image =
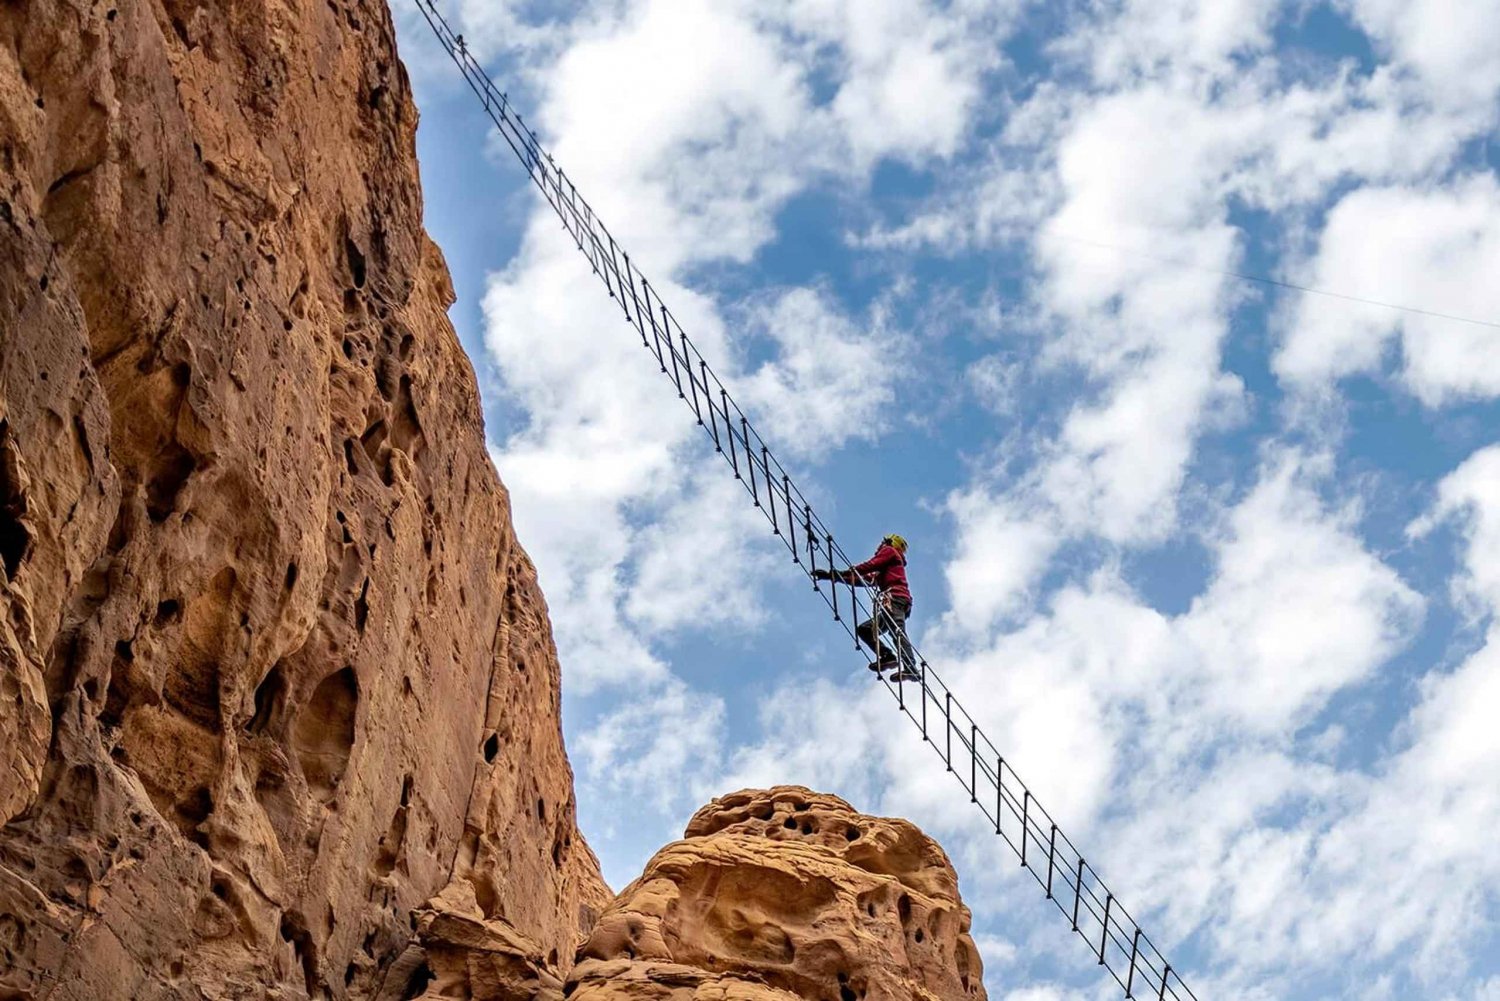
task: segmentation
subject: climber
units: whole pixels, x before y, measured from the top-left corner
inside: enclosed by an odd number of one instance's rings
[[[892,667],[900,667],[892,681],[920,681],[915,655],[906,634],[906,622],[912,609],[912,598],[905,575],[907,541],[897,533],[884,536],[871,559],[841,571],[821,568],[813,570],[813,578],[852,584],[865,583],[878,589],[877,607],[871,618],[859,624],[855,632],[860,640],[874,652],[877,659],[868,665],[870,670],[878,673]],[[878,638],[881,631],[892,634],[898,653],[894,653]]]

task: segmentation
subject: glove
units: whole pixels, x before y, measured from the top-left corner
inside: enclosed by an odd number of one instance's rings
[[[815,568],[810,575],[816,580],[833,580],[833,574],[831,570],[824,568]]]

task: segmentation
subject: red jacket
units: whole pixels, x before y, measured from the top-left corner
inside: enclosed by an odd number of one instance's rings
[[[869,560],[851,567],[848,573],[851,577],[862,578],[877,587],[883,595],[912,604],[912,597],[907,582],[905,557],[891,545],[883,543]]]

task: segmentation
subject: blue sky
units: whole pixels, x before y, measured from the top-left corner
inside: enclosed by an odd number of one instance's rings
[[[851,551],[898,530],[912,541],[913,633],[1038,795],[1204,998],[1500,998],[1500,625],[1500,6],[1493,0],[1031,4],[977,0],[620,0],[556,4],[453,0],[446,11],[673,309]],[[446,253],[460,299],[451,314],[479,372],[491,448],[550,603],[564,667],[564,719],[585,831],[617,888],[711,795],[749,784],[796,781],[843,795],[863,810],[909,816],[944,843],[958,866],[993,998],[1034,1001],[1107,997],[1096,968],[891,708],[766,529],[487,124],[413,10],[395,6],[422,116],[419,149],[430,231]],[[1236,280],[1228,270],[1484,321],[1468,323]]]

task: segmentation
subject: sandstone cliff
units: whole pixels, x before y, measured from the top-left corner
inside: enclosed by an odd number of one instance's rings
[[[506,496],[485,453],[474,377],[444,315],[452,295],[442,257],[424,235],[414,152],[415,113],[382,0],[6,0],[0,17],[0,823],[0,997],[70,999],[392,997],[421,993],[435,975],[414,939],[413,910],[446,887],[514,940],[514,949],[561,974],[608,895],[578,830],[558,720],[559,673],[536,576],[511,531]]]
[[[663,848],[605,912],[579,954],[568,985],[571,1001],[608,1001],[741,999],[748,1001],[790,1001],[795,998],[835,1001],[983,1000],[982,966],[969,932],[969,912],[959,898],[955,871],[941,848],[908,821],[861,815],[841,799],[796,786],[742,792],[714,800],[693,817],[682,840]]]

